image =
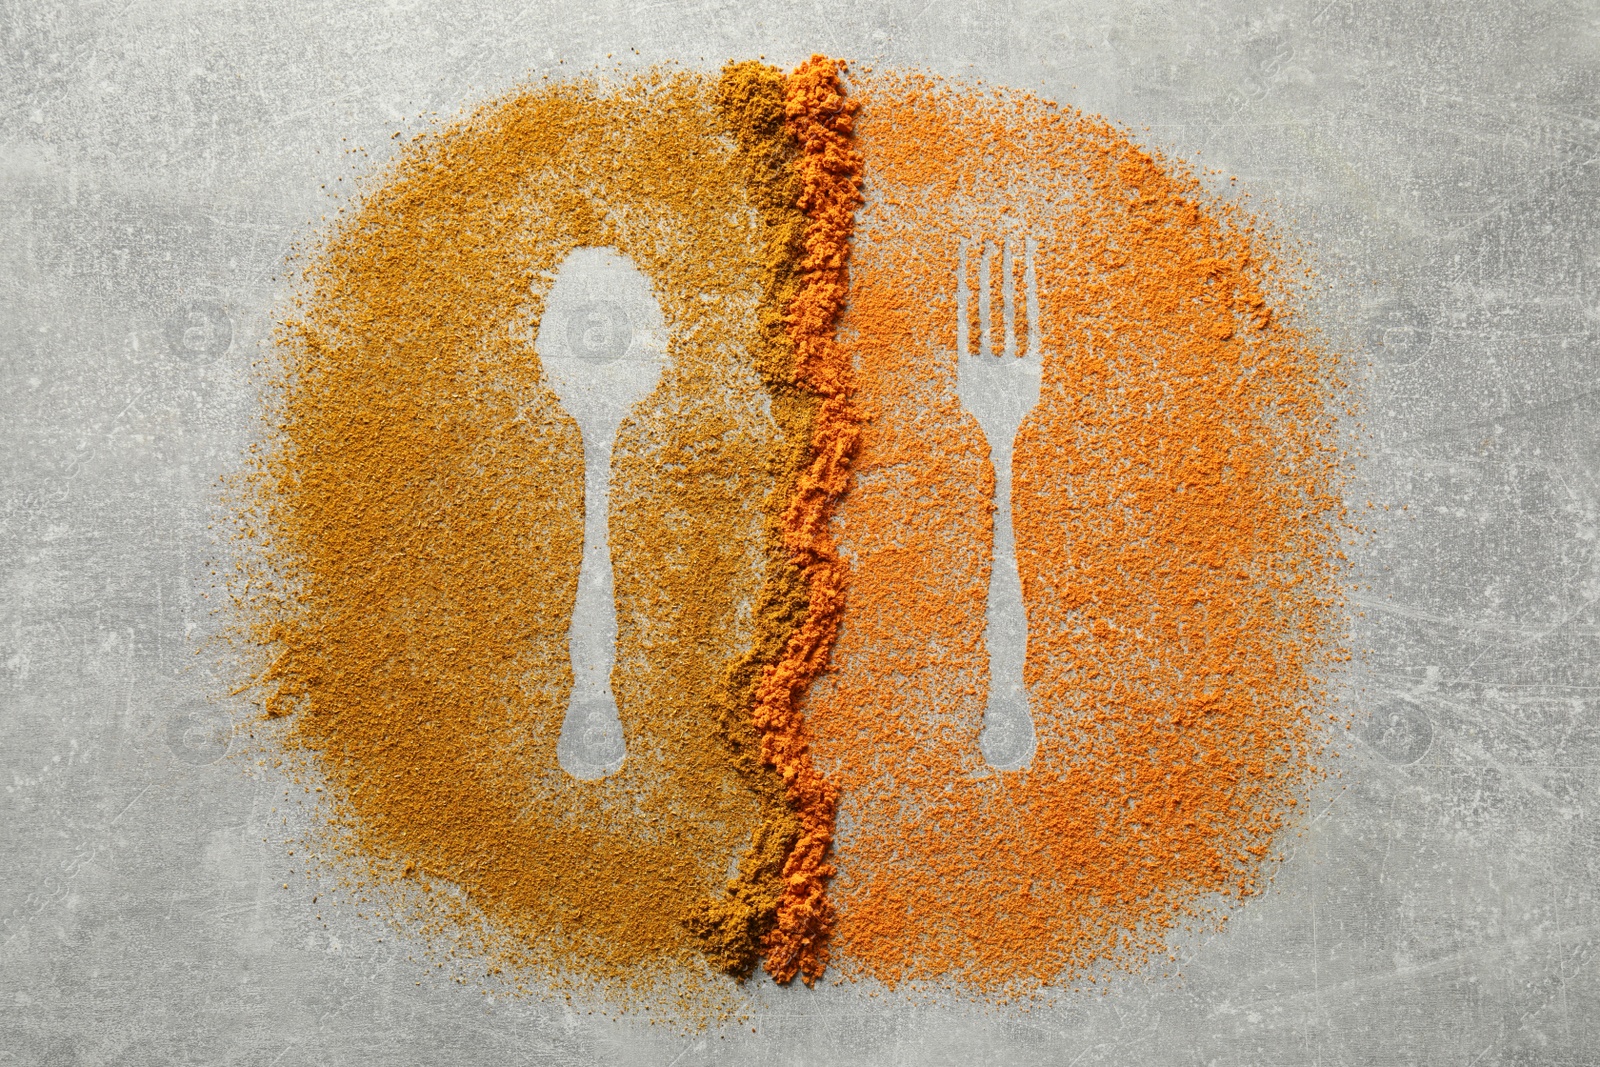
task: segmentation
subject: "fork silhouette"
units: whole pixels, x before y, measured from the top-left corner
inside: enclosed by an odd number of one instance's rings
[[[1034,255],[1036,242],[1016,234],[999,241],[963,240],[960,245],[960,270],[957,286],[957,391],[963,407],[975,417],[987,440],[994,471],[993,562],[987,597],[985,640],[989,663],[989,686],[980,746],[987,763],[999,770],[1014,770],[1028,766],[1036,743],[1023,675],[1027,645],[1027,620],[1016,559],[1011,506],[1011,472],[1014,438],[1023,420],[1039,400],[1042,364]],[[976,301],[968,282],[975,261],[978,278]],[[1019,272],[1024,299],[1018,306]]]

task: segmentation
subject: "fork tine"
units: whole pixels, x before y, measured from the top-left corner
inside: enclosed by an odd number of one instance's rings
[[[1015,235],[1008,235],[1001,242],[1001,266],[1003,293],[1004,337],[1002,352],[1005,357],[1013,358],[1019,355],[1017,320],[1017,296],[1018,288],[1015,276],[1019,261],[1015,253]]]
[[[956,284],[957,317],[956,342],[958,362],[970,355],[971,328],[970,315],[971,291],[968,280],[969,273],[970,239],[963,237],[959,241],[958,270]]]
[[[1040,356],[1042,349],[1042,330],[1040,319],[1036,263],[1037,240],[1024,236],[1024,265],[1023,272],[1027,321],[1027,354],[1030,358]]]

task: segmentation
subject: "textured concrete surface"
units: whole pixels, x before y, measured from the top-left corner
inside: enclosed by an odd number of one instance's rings
[[[1595,386],[1600,85],[1595,4],[1248,4],[835,2],[805,9],[730,3],[214,3],[66,4],[28,0],[0,13],[0,257],[0,763],[0,1063],[1235,1064],[1582,1064],[1600,1061],[1600,559],[1600,392]],[[748,1023],[695,1036],[492,995],[465,970],[459,983],[354,905],[318,906],[290,842],[307,809],[274,778],[226,757],[242,708],[204,699],[217,682],[191,652],[214,624],[202,599],[216,479],[236,463],[258,404],[245,370],[262,353],[285,255],[423,113],[448,113],[533,71],[673,59],[699,65],[758,54],[789,65],[813,50],[1032,87],[1131,125],[1149,143],[1222,169],[1315,247],[1329,290],[1317,313],[1331,340],[1364,359],[1365,454],[1354,502],[1375,501],[1372,541],[1354,554],[1362,578],[1349,697],[1370,720],[1310,809],[1272,888],[1217,931],[1182,944],[1177,978],[1143,974],[1033,1012],[921,1003],[855,986],[759,993]]]

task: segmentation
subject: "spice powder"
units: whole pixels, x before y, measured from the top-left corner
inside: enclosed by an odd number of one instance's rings
[[[274,649],[267,706],[334,782],[361,850],[455,884],[547,964],[624,982],[687,968],[815,981],[835,952],[849,974],[1014,993],[1145,957],[1220,898],[1247,895],[1318,765],[1318,715],[1337,640],[1340,455],[1330,414],[1340,363],[1294,323],[1293,256],[1240,207],[1208,198],[1188,170],[1148,153],[1106,122],[1016,93],[897,73],[858,75],[846,95],[838,62],[817,57],[788,76],[756,62],[731,64],[718,76],[655,72],[617,86],[582,80],[514,93],[411,145],[307,266],[301,304],[285,323],[274,439],[254,478],[274,583],[255,585],[256,637]],[[610,532],[618,617],[615,689],[629,755],[620,774],[589,784],[565,776],[554,755],[571,677],[565,645],[582,539],[582,450],[577,431],[543,383],[533,338],[554,269],[578,246],[616,247],[651,280],[671,336],[662,384],[623,424],[613,457]],[[1041,400],[1018,432],[1011,471],[1017,556],[1029,623],[1025,673],[1037,746],[1026,770],[991,769],[976,744],[986,701],[985,596],[992,564],[994,471],[981,432],[956,398],[956,349],[1006,359],[1000,308],[1015,338],[1035,337],[1043,358]],[[1028,249],[986,273],[961,248]]]
[[[268,534],[266,559],[288,601],[257,592],[256,637],[273,647],[268,714],[293,716],[287,743],[314,755],[334,785],[361,850],[460,886],[478,907],[558,965],[618,978],[704,959],[743,976],[764,948],[775,978],[821,974],[830,914],[822,898],[834,798],[812,770],[794,697],[825,659],[841,577],[819,529],[842,485],[848,400],[830,344],[857,179],[835,63],[817,59],[790,77],[747,63],[717,76],[654,73],[616,87],[586,80],[517,92],[410,146],[304,270],[304,295],[280,335],[284,366],[273,444],[255,477]],[[576,428],[544,385],[532,342],[555,269],[574,247],[616,247],[652,281],[670,336],[662,384],[623,422],[613,454],[610,531],[618,620],[615,688],[628,754],[622,773],[595,783],[574,781],[557,767],[555,746],[572,677],[565,648],[582,540],[582,449]]]

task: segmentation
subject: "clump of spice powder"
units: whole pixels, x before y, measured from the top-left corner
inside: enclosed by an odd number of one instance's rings
[[[1328,670],[1341,655],[1336,625],[1340,455],[1332,422],[1339,364],[1273,306],[1289,295],[1272,241],[1241,211],[1206,197],[1193,176],[1159,159],[1104,122],[1015,92],[959,86],[918,75],[873,74],[852,82],[862,106],[857,146],[867,161],[867,204],[857,220],[849,305],[840,328],[856,368],[856,401],[864,416],[854,483],[835,530],[853,572],[834,670],[811,691],[807,715],[823,773],[841,790],[836,946],[846,969],[890,983],[954,982],[1003,996],[1141,960],[1219,899],[1256,891],[1264,860],[1315,772]],[[1012,471],[1014,530],[1029,631],[1025,672],[1038,746],[1027,770],[998,772],[979,749],[987,676],[984,634],[994,476],[981,431],[957,400],[957,343],[984,341],[979,328],[958,329],[961,250],[1030,248],[1037,297],[1013,299],[1016,351],[1033,329],[1043,351],[1041,400],[1017,433]],[[1020,292],[1029,255],[1014,255],[1011,281],[990,269],[991,349],[998,352],[1005,283]],[[985,280],[967,256],[969,292]]]
[[[835,797],[812,768],[796,697],[822,666],[837,623],[843,567],[828,548],[825,521],[843,485],[851,422],[844,361],[831,339],[860,174],[836,63],[818,57],[790,76],[750,63],[718,76],[655,72],[619,85],[587,79],[516,92],[408,146],[305,265],[300,296],[283,326],[270,439],[250,480],[264,551],[250,591],[255,636],[274,656],[263,676],[268,716],[287,719],[284,744],[308,757],[329,781],[354,848],[420,881],[453,883],[534,962],[623,986],[709,967],[743,977],[763,953],[776,980],[822,973],[831,914],[824,899]],[[651,281],[670,336],[662,383],[623,423],[613,452],[609,530],[618,618],[615,688],[628,754],[622,771],[598,782],[575,781],[557,766],[556,745],[572,680],[566,642],[582,545],[583,451],[576,427],[544,383],[532,342],[556,269],[573,248],[615,247]]]

